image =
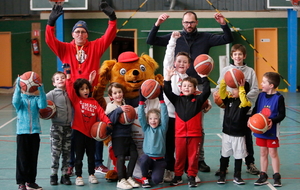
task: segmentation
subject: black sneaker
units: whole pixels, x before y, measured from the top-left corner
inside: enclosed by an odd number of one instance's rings
[[[195,177],[191,176],[188,176],[188,183],[189,187],[197,187],[197,184],[195,180]]]
[[[27,190],[25,185],[23,184],[19,184],[18,190]]]
[[[273,176],[274,182],[273,186],[276,187],[281,187],[282,186],[281,181],[281,175],[279,173],[275,173]]]
[[[57,174],[52,174],[50,177],[50,185],[58,185],[58,178]]]
[[[203,161],[199,161],[198,166],[199,171],[204,172],[210,172],[210,167],[206,164],[204,160]]]
[[[61,177],[60,183],[63,184],[67,185],[71,185],[72,183],[70,180],[70,176],[67,174],[66,174],[62,176]]]
[[[268,184],[267,179],[268,179],[268,175],[264,172],[260,172],[260,176],[259,179],[253,184],[259,186]]]
[[[142,177],[141,181],[142,179],[142,187],[145,188],[150,188],[151,186],[148,179],[146,177]]]
[[[250,163],[247,167],[246,173],[247,172],[253,175],[258,175],[260,172],[253,163]]]
[[[33,183],[26,183],[26,186],[27,190],[42,190],[43,188],[38,185],[39,184]]]
[[[244,180],[240,177],[234,177],[233,182],[236,184],[240,185],[244,185],[245,184]]]
[[[175,176],[170,184],[170,185],[175,186],[179,185],[177,184],[182,184],[183,183],[182,178],[181,176]]]
[[[218,184],[225,184],[226,183],[226,179],[224,175],[220,175],[219,179],[217,181]]]

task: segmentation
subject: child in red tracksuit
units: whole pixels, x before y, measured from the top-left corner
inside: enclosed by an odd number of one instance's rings
[[[165,75],[164,88],[164,92],[175,108],[175,153],[176,157],[174,170],[175,176],[170,185],[177,185],[183,183],[182,178],[185,168],[186,162],[188,165],[187,171],[188,177],[188,181],[189,187],[196,187],[195,177],[198,171],[198,152],[202,136],[202,119],[201,108],[203,104],[208,98],[211,92],[210,89],[210,83],[206,75],[198,74],[202,78],[203,84],[203,92],[199,95],[195,94],[197,85],[197,81],[195,78],[191,77],[184,78],[180,87],[181,93],[179,96],[172,92],[171,82],[171,78],[175,73],[175,68],[166,69],[168,73]]]
[[[81,78],[78,79],[73,83],[70,76],[71,71],[68,64],[64,64],[64,68],[67,74],[67,83],[66,87],[69,98],[70,99],[74,109],[74,115],[72,125],[73,132],[75,145],[75,173],[77,177],[75,183],[76,185],[81,186],[85,184],[82,177],[82,168],[83,164],[82,162],[85,152],[88,159],[88,170],[89,176],[88,181],[93,184],[99,183],[97,179],[94,175],[95,161],[95,141],[90,134],[90,130],[93,124],[100,120],[111,126],[111,120],[106,116],[104,111],[95,99],[90,97],[92,86],[88,80]]]

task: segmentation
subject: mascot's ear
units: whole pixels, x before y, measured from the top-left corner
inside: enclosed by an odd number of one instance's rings
[[[141,59],[148,63],[149,65],[153,70],[154,71],[159,68],[159,66],[157,62],[152,58],[148,55],[146,54],[142,54],[140,58]]]
[[[105,61],[104,61],[100,69],[99,74],[99,83],[102,83],[100,84],[106,86],[109,82],[111,78],[111,73],[112,67],[118,62],[115,60],[107,60]]]

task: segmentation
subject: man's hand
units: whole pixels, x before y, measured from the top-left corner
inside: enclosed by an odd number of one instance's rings
[[[63,13],[63,7],[61,5],[55,4],[52,9],[51,14],[50,12],[49,18],[47,24],[51,26],[54,26],[56,21]]]
[[[169,17],[169,15],[165,13],[163,13],[163,14],[159,16],[157,22],[156,20],[155,26],[161,26],[159,25],[166,21]]]
[[[99,8],[99,9],[107,15],[111,21],[116,20],[116,15],[113,8],[110,7],[106,1],[104,1],[100,3]]]
[[[223,15],[220,13],[215,13],[214,16],[215,20],[221,25],[226,25],[225,19]]]

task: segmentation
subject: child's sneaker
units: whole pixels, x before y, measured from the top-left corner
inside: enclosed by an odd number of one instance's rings
[[[233,182],[236,184],[240,185],[244,185],[245,184],[244,180],[240,177],[234,177]]]
[[[132,187],[125,178],[122,178],[119,182],[118,180],[117,187],[117,188],[126,189],[132,189]]]
[[[273,186],[276,187],[281,187],[282,186],[281,181],[281,175],[279,173],[275,173],[273,176],[274,182]]]
[[[189,187],[197,187],[197,184],[195,180],[195,177],[191,176],[188,176],[188,183]]]
[[[75,183],[77,186],[83,186],[84,184],[83,178],[81,177],[77,177]]]
[[[219,176],[220,176],[218,180],[217,181],[218,184],[225,184],[226,182],[226,176],[225,172],[221,172],[220,170]]]
[[[252,163],[248,165],[247,168],[246,172],[247,172],[253,175],[258,175],[260,172],[253,163]]]
[[[268,175],[264,172],[260,172],[260,176],[258,180],[254,183],[254,185],[258,185],[259,186],[268,184],[267,179],[268,179]]]
[[[142,177],[141,179],[142,183],[142,187],[145,188],[150,188],[151,186],[148,179],[146,177]]]
[[[128,183],[134,188],[140,187],[140,185],[131,177],[130,176],[127,180]]]
[[[74,175],[73,171],[73,167],[71,165],[69,168],[68,166],[67,175],[69,175],[70,177]]]
[[[50,177],[50,185],[58,185],[58,178],[57,174],[52,174]]]
[[[195,179],[196,183],[200,183],[201,181],[201,179],[196,175]]]
[[[179,184],[183,183],[182,178],[181,176],[175,176],[171,182],[171,184],[169,185],[176,186]]]
[[[93,184],[97,184],[98,182],[97,178],[96,178],[93,174],[89,176],[89,182]]]
[[[23,184],[19,184],[18,190],[27,190],[25,185]]]
[[[62,175],[61,178],[60,183],[63,184],[67,185],[71,185],[72,183],[70,180],[70,176],[66,174],[64,175]]]
[[[106,167],[107,166],[101,165],[95,168],[95,172],[98,172],[104,174],[108,174],[106,173],[110,170]]]
[[[33,183],[26,183],[26,186],[27,190],[42,190],[43,188],[38,185],[39,184]]]

